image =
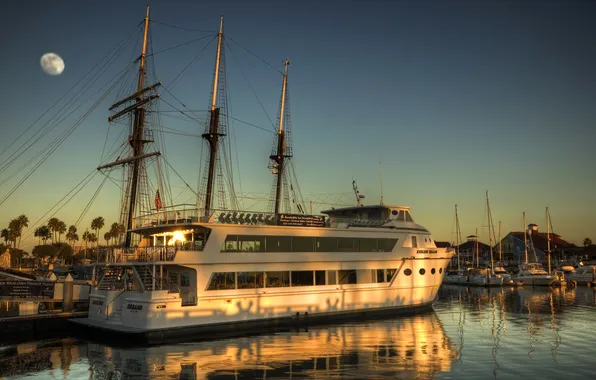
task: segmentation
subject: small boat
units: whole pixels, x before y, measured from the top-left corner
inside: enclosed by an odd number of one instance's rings
[[[443,283],[448,284],[467,284],[468,282],[468,273],[469,269],[465,268],[467,269],[447,270],[443,280]]]
[[[486,268],[475,268],[470,271],[469,276],[469,281],[468,281],[470,285],[481,286],[503,286],[503,278],[499,276],[494,275],[490,269]]]
[[[574,281],[578,284],[587,284],[596,282],[596,266],[592,265],[587,266],[583,266],[579,267],[573,271],[565,275],[568,281]]]
[[[519,266],[519,272],[511,278],[514,279],[512,280],[521,282],[525,285],[540,286],[551,286],[557,280],[556,276],[548,274],[541,263],[525,263],[520,265]]]

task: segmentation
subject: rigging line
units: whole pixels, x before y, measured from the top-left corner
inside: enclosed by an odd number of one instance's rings
[[[73,107],[74,103],[69,100],[66,104],[62,106],[60,110],[49,120],[32,136],[19,147],[0,167],[0,173],[5,170],[28,150],[52,130],[74,113],[86,102],[80,104],[65,116],[57,115],[63,111],[67,112]],[[95,74],[72,98],[77,97],[77,100],[92,86],[107,69],[109,66],[107,61],[102,69],[103,72]],[[125,68],[96,91],[94,95],[100,92],[111,81],[127,69]],[[35,139],[29,145],[22,149],[30,140]],[[39,136],[38,134],[49,124],[49,128],[45,129]],[[52,121],[52,119],[62,117],[61,119]]]
[[[199,112],[197,111],[193,111],[191,110],[171,92],[166,88],[165,87],[165,91],[170,95],[177,101],[185,108],[186,108],[188,112]],[[203,111],[201,112],[210,112],[207,110]],[[180,112],[177,108],[172,106],[174,108]],[[170,103],[165,102],[168,104]],[[195,117],[197,116],[195,115],[194,115]]]
[[[207,48],[214,40],[216,37],[215,35],[203,48],[187,65],[172,81],[170,85],[165,87],[166,91],[174,87],[177,83],[176,81],[182,76],[191,65],[195,61],[200,58]]]
[[[79,225],[80,220],[84,217],[95,200],[103,187],[106,181],[107,177],[104,177],[104,179],[97,189],[96,191],[83,211],[75,223],[75,227]]]
[[[190,186],[182,177],[164,157],[162,155],[162,158],[164,161],[174,172],[182,181],[193,193],[194,194],[198,197],[198,193],[195,192]]]
[[[236,41],[232,38],[230,37],[226,37],[228,38],[233,42],[242,48],[255,57],[260,60],[265,64],[272,68],[276,71],[283,75],[283,72],[263,59],[258,56]]]
[[[55,102],[48,108],[28,127],[15,139],[7,146],[12,146],[25,134],[40,120],[55,106],[63,99],[80,83],[98,66],[100,65],[102,61],[111,55],[114,50],[119,49],[119,45],[126,44],[128,39],[130,39],[135,32],[138,27],[135,27],[122,41],[113,48],[103,57],[85,74],[72,86]],[[7,149],[0,151],[0,156],[7,151]]]
[[[77,123],[80,124],[99,104],[107,94],[106,92],[103,97],[90,108],[85,115],[80,117],[70,126],[71,132],[67,129],[51,141],[49,145],[48,145],[31,158],[18,169],[1,181],[0,182],[0,186],[1,186],[23,170],[33,162],[43,155],[49,150],[53,149],[54,144],[58,143],[63,136],[72,133],[72,129],[78,127]],[[63,121],[76,111],[79,108],[83,105],[79,105],[78,107],[51,127],[51,129]],[[47,134],[49,130],[45,132],[25,149],[28,149]],[[112,90],[117,83],[127,74],[125,72],[122,77],[112,86]],[[105,85],[100,88],[96,93],[100,91],[110,82],[108,81]],[[0,168],[0,173],[7,168]]]
[[[71,197],[68,201],[61,206],[48,217],[52,218],[57,213],[77,194],[94,178],[97,172],[94,168],[89,174],[74,187],[61,199],[31,226],[28,229],[28,233],[24,236],[24,240],[30,237],[34,230],[34,227],[38,225],[40,221],[45,220],[46,216],[51,213],[54,208],[55,208],[84,182],[87,182],[77,190]]]
[[[154,23],[159,24],[173,28],[184,30],[199,32],[206,33],[217,33],[217,31],[213,30],[203,30],[191,28],[183,27],[170,24],[162,22],[155,20],[150,20],[151,23]]]
[[[161,100],[167,104],[192,120],[197,121],[195,122],[201,123],[201,122],[197,116],[193,117],[189,115],[183,111],[179,109],[164,99],[162,98]]]
[[[161,50],[157,52],[152,53],[146,57],[152,57],[158,54],[172,50],[201,40],[211,37],[213,37],[213,35],[208,35],[199,38],[176,45],[172,47]]]
[[[171,113],[180,112],[177,110],[162,110],[158,111],[148,111],[147,113],[157,114],[166,113]],[[209,110],[195,110],[187,109],[187,112],[204,112],[206,113],[211,111]],[[186,107],[182,102],[181,104]]]
[[[256,128],[267,132],[273,134],[277,133],[268,129],[242,120],[228,115],[226,115],[227,117],[231,119],[239,122]]]
[[[88,116],[105,98],[116,86],[122,78],[122,76],[119,81],[115,82],[110,89],[107,90],[105,94],[100,97],[92,107],[74,123],[70,130],[66,130],[63,134],[60,142],[59,139],[55,139],[55,146],[26,174],[0,202],[0,206],[32,175],[45,161],[76,129]]]
[[[275,130],[275,126],[262,103],[256,93],[256,92],[250,83],[244,71],[238,62],[234,53],[230,47],[229,44],[226,44],[233,58],[240,70],[256,98],[259,104],[270,122],[274,130]]]
[[[163,133],[178,135],[193,137],[201,138],[203,136],[196,134],[187,133],[183,132],[171,131],[164,130]]]

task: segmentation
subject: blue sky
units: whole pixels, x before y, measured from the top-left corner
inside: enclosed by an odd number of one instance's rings
[[[285,56],[291,59],[289,78],[295,161],[302,191],[316,203],[331,194],[351,203],[351,179],[356,179],[368,202],[377,203],[379,198],[379,161],[382,161],[384,199],[388,203],[412,206],[415,220],[430,229],[438,240],[453,240],[454,203],[459,205],[463,235],[472,234],[477,226],[486,240],[484,195],[489,189],[494,221],[502,220],[504,232],[522,229],[522,211],[543,229],[545,206],[549,206],[556,233],[579,245],[585,236],[596,240],[595,142],[596,96],[596,48],[596,3],[584,1],[265,1],[151,1],[153,50],[159,51],[209,34],[172,28],[156,22],[215,32],[221,14],[232,55],[226,55],[232,116],[266,128],[272,127],[241,72],[245,73],[270,117],[275,121],[282,76],[232,42],[230,38],[281,70]],[[3,1],[0,28],[4,70],[0,71],[2,117],[0,123],[0,153],[9,147],[12,141],[140,23],[144,16],[146,1],[105,1],[97,4],[75,1],[45,2]],[[122,125],[107,126],[108,106],[118,98],[114,91],[31,177],[0,208],[0,228],[23,212],[34,223],[99,163],[108,129],[113,140]],[[243,193],[268,194],[272,181],[267,165],[272,138],[269,133],[238,123],[234,124]],[[193,64],[171,92],[192,109],[207,110],[215,47],[212,43],[198,62]],[[191,185],[196,185],[201,139],[168,135],[168,159]],[[207,39],[154,56],[156,76],[167,86],[206,43]],[[79,226],[82,230],[97,214],[115,222],[118,209],[118,189],[108,182]],[[56,216],[71,224],[78,218],[102,179],[98,177]],[[62,55],[67,67],[61,76],[49,76],[40,71],[39,58],[48,51]],[[98,88],[139,53],[129,48],[96,84]],[[203,126],[164,117],[164,126],[199,134]],[[192,196],[178,180],[172,193],[180,194],[176,202],[192,201]],[[18,175],[0,188],[0,200],[18,180]],[[0,172],[0,181],[19,166]],[[67,122],[44,140],[67,128]],[[315,204],[315,211],[327,207]]]

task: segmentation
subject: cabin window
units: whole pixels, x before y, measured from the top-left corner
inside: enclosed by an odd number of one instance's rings
[[[290,287],[290,271],[272,271],[270,272],[266,272],[266,287]]]
[[[419,270],[419,274],[421,275],[424,275],[426,272],[424,268],[422,268]]]
[[[410,268],[406,268],[404,271],[404,273],[406,276],[410,276],[412,274],[412,270]]]
[[[338,243],[338,247],[337,251],[342,252],[357,252],[358,250],[358,240],[353,238],[339,238],[337,239]]]
[[[378,239],[370,239],[361,238],[359,241],[360,252],[376,252],[378,249]]]
[[[391,239],[385,238],[387,239],[378,239],[378,247],[380,252],[389,252],[393,251],[393,249],[398,240],[399,239]]]
[[[417,240],[416,236],[413,236],[411,237],[412,241],[412,246],[413,248],[417,248]]]
[[[292,252],[315,252],[315,237],[292,237],[291,240],[292,247]]]
[[[237,277],[238,289],[262,288],[264,284],[263,281],[263,272],[238,272]]]
[[[439,268],[439,273],[442,274],[443,270],[442,268]]]
[[[291,282],[292,286],[311,286],[314,284],[313,271],[292,271],[291,274]]]
[[[436,271],[435,268],[432,268],[431,270],[431,274],[433,274],[434,275]]]
[[[238,238],[238,245],[239,251],[244,252],[265,252],[265,237],[263,236],[240,235]]]
[[[190,276],[189,272],[181,272],[180,286],[183,287],[189,287],[190,285]]]
[[[325,271],[315,271],[315,285],[326,285],[325,275]]]
[[[211,280],[207,289],[208,290],[218,290],[231,289],[235,289],[235,272],[217,272],[212,274]]]
[[[406,213],[406,221],[410,221],[410,222],[414,220],[412,219],[409,212],[407,210]]]
[[[400,212],[399,210],[399,214],[397,220],[401,221],[405,221],[405,213],[402,209]]]
[[[336,271],[334,270],[328,270],[327,273],[327,284],[330,285],[335,285],[337,284],[337,280]]]
[[[266,236],[266,252],[291,252],[291,236]]]
[[[381,283],[385,282],[385,273],[384,269],[378,269],[372,271],[376,272],[376,283]]]
[[[238,246],[238,236],[236,235],[228,235],[226,238],[222,251],[229,252],[237,252],[239,251]]]
[[[334,237],[323,237],[321,238],[317,237],[316,240],[316,251],[319,252],[336,252],[338,247],[338,238]]]
[[[386,282],[390,282],[392,279],[394,275],[394,273],[398,270],[396,269],[387,269],[386,272]]]
[[[357,272],[354,270],[339,270],[338,273],[339,280],[339,284],[357,284]]]

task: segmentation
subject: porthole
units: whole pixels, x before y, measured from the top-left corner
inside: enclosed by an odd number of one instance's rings
[[[439,273],[442,274],[443,269],[441,268],[439,268]]]
[[[406,276],[410,276],[412,274],[412,270],[408,268],[407,267],[404,271],[404,273]]]
[[[427,242],[427,238],[425,238],[425,242]]]
[[[421,275],[424,275],[426,272],[424,268],[422,268],[419,270],[419,274]]]
[[[398,211],[396,210],[392,210],[392,215],[398,215]]]
[[[431,274],[433,274],[434,275],[436,271],[435,272],[435,268],[432,268],[431,270]]]

